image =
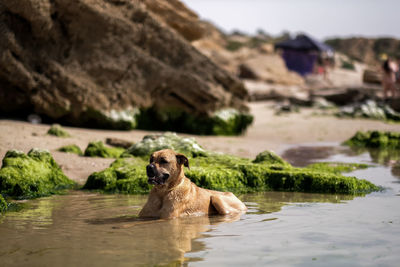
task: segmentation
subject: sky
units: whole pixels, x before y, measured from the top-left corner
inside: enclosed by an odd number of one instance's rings
[[[286,31],[293,33],[303,32],[308,33],[317,38],[322,39],[337,37],[361,36],[366,37],[395,37],[400,39],[400,0],[181,0],[202,18],[212,22],[224,31],[229,32],[233,30],[239,30],[248,33],[255,33],[259,28],[270,34],[276,35]]]

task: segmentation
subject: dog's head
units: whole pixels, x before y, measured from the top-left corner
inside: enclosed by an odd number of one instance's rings
[[[148,183],[156,185],[162,185],[168,182],[179,178],[181,174],[183,166],[189,167],[189,163],[187,157],[172,150],[168,149],[153,152],[150,158],[150,164],[146,168],[148,179]]]

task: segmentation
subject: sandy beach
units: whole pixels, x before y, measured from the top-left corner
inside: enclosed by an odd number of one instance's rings
[[[264,150],[272,150],[280,154],[287,148],[293,145],[320,142],[339,143],[349,138],[358,130],[383,130],[400,131],[400,124],[390,124],[375,120],[361,119],[343,119],[330,116],[324,116],[314,115],[316,110],[308,109],[302,109],[300,113],[290,113],[278,116],[274,115],[274,111],[271,107],[272,103],[264,102],[250,103],[251,112],[255,118],[254,122],[245,135],[236,137],[210,136],[192,136],[206,149],[252,158]],[[154,132],[137,130],[127,131],[118,131],[64,127],[72,136],[68,138],[63,138],[52,136],[46,134],[50,126],[46,124],[32,124],[27,122],[2,119],[0,123],[0,156],[3,157],[7,150],[15,149],[27,152],[32,148],[41,148],[50,150],[58,164],[62,167],[67,176],[79,183],[83,184],[91,173],[105,169],[114,159],[82,157],[57,151],[59,147],[71,144],[76,144],[84,151],[89,141],[104,140],[108,137],[114,137],[136,142],[140,141],[143,136]]]

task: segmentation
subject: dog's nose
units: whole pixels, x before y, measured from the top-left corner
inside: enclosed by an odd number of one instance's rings
[[[155,170],[155,165],[153,164],[149,164],[149,166],[148,164],[146,168],[147,176],[150,177],[154,177],[156,173]]]

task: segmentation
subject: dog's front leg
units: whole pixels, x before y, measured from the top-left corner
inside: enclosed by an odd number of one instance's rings
[[[161,199],[160,199],[156,196],[154,196],[150,193],[148,200],[140,212],[139,215],[140,218],[160,218],[160,213],[162,204]]]
[[[164,203],[164,204],[160,211],[160,218],[163,219],[170,219],[175,218],[180,216],[180,209],[172,204],[167,202],[168,203]]]

